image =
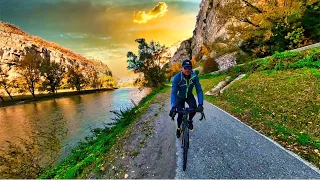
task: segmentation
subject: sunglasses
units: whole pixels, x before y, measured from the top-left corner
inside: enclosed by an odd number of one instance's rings
[[[186,70],[192,70],[192,67],[191,66],[182,67]]]

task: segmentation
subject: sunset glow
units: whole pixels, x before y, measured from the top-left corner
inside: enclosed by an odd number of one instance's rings
[[[48,41],[51,41],[70,49],[86,57],[92,58],[100,60],[108,65],[115,76],[120,77],[128,76],[126,57],[127,51],[137,51],[137,45],[134,40],[140,38],[144,38],[148,41],[154,40],[169,46],[185,38],[191,37],[196,23],[196,18],[199,8],[200,0],[167,0],[163,1],[137,0],[133,1],[125,0],[57,0],[35,0],[31,1],[9,0],[1,0],[0,7],[8,7],[0,10],[0,20],[17,25],[23,30],[32,35],[38,36]]]

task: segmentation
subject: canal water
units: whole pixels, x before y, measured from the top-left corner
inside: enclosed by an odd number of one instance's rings
[[[0,178],[23,178],[32,177],[33,172],[51,163],[56,163],[62,160],[71,153],[72,148],[76,147],[79,142],[92,134],[92,130],[98,128],[104,128],[107,124],[112,122],[111,118],[114,114],[109,111],[130,108],[134,106],[132,101],[136,104],[151,91],[150,89],[126,88],[122,88],[116,90],[90,94],[74,96],[24,104],[0,108]]]

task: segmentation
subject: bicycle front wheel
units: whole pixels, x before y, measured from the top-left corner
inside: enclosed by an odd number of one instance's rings
[[[187,161],[187,157],[189,145],[189,131],[188,127],[185,127],[183,131],[183,135],[182,139],[183,143],[183,171],[187,170],[186,169]]]

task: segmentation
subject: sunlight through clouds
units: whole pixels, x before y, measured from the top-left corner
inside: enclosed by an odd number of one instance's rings
[[[134,21],[132,22],[139,23],[147,23],[149,20],[164,16],[165,14],[168,10],[167,4],[164,2],[159,2],[157,6],[152,9],[152,10],[147,13],[144,11],[140,11],[134,15]]]

